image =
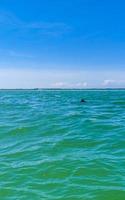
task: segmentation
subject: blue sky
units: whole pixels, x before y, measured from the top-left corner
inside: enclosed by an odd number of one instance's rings
[[[1,0],[0,3],[0,88],[21,88],[48,87],[61,87],[65,88],[70,87],[78,88],[101,87],[125,87],[125,11],[124,13],[125,3],[123,0],[116,1],[110,0],[101,1],[99,0],[45,0]]]

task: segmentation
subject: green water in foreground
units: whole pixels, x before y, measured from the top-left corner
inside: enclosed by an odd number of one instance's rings
[[[106,91],[61,91],[34,91],[30,90],[25,91],[21,91],[0,91],[0,200],[125,200],[125,91],[120,90]],[[79,103],[81,98],[85,98],[87,102],[83,104]]]

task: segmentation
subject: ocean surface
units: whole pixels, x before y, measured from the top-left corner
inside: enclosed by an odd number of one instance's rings
[[[125,90],[36,90],[1,90],[0,93],[0,200],[125,200]],[[85,99],[87,103],[80,103],[81,98]]]

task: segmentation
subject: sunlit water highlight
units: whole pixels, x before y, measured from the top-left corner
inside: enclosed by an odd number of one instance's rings
[[[84,90],[72,91],[70,90],[66,91],[60,90],[50,91],[44,90],[38,91],[33,90],[21,91],[0,91],[0,200],[125,200],[125,90],[90,91]],[[86,103],[80,103],[81,98],[85,99]]]

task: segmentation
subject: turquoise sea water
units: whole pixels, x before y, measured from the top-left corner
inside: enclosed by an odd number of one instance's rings
[[[71,91],[73,90],[65,91],[61,90],[49,91],[22,90],[18,91],[0,91],[0,200],[125,200],[125,90],[119,90],[89,91],[85,90]],[[85,98],[87,102],[82,104],[80,102],[80,98]]]

